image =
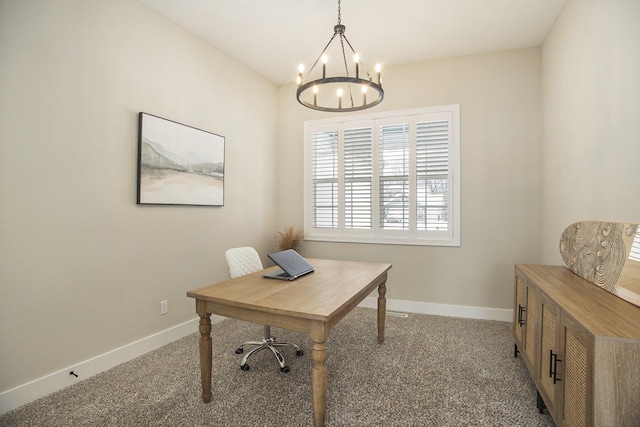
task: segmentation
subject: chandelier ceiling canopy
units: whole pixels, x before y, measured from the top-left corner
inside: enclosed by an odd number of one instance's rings
[[[379,63],[375,69],[375,77],[368,72],[358,53],[354,49],[345,35],[345,26],[341,24],[341,1],[338,0],[338,23],[334,27],[334,33],[305,76],[304,71],[304,65],[299,65],[297,82],[298,86],[296,94],[298,100],[303,106],[316,110],[328,112],[352,112],[370,108],[382,102],[384,96]],[[321,71],[315,67],[321,62]],[[333,40],[339,40],[339,44],[332,44]],[[335,54],[330,56],[330,51]]]

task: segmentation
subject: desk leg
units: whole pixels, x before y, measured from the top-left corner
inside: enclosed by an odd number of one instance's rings
[[[210,313],[198,312],[200,316],[199,330],[201,335],[199,343],[200,357],[201,380],[202,388],[202,398],[205,403],[210,402],[212,398],[211,385],[212,363],[212,353],[211,326]]]
[[[327,385],[327,373],[325,361],[326,359],[326,345],[324,341],[320,342],[314,341],[312,349],[313,368],[312,369],[312,393],[313,409],[314,427],[323,427],[324,425],[326,407]]]
[[[379,295],[378,300],[378,314],[377,312],[378,320],[378,341],[381,345],[384,341],[384,332],[386,316],[386,282],[382,282],[378,287],[378,291]]]

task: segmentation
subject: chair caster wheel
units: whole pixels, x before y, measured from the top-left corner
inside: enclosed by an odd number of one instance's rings
[[[246,365],[241,365],[240,368],[242,371],[248,371],[250,368],[248,364],[244,364]]]
[[[303,350],[297,350],[296,352],[296,356],[302,356],[304,354]]]
[[[280,368],[281,372],[284,373],[288,373],[290,370],[291,369],[287,366]]]
[[[240,347],[235,350],[235,354],[242,354],[243,352],[243,347]]]

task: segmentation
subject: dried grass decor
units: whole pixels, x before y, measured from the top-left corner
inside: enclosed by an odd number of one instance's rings
[[[295,250],[304,239],[304,231],[291,225],[286,227],[281,231],[279,231],[277,236],[276,247],[278,251],[281,251],[289,249],[293,249]]]

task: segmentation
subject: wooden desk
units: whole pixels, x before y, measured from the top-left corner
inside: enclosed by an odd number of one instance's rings
[[[387,273],[392,264],[311,259],[307,259],[315,268],[315,272],[293,281],[284,281],[262,278],[263,273],[275,267],[187,292],[187,296],[196,299],[196,311],[200,318],[200,358],[203,402],[210,402],[212,398],[211,387],[212,348],[210,315],[214,314],[308,333],[312,341],[312,392],[314,427],[324,426],[327,390],[326,353],[326,342],[331,328],[378,287],[378,342],[383,344],[386,306],[386,287]]]

